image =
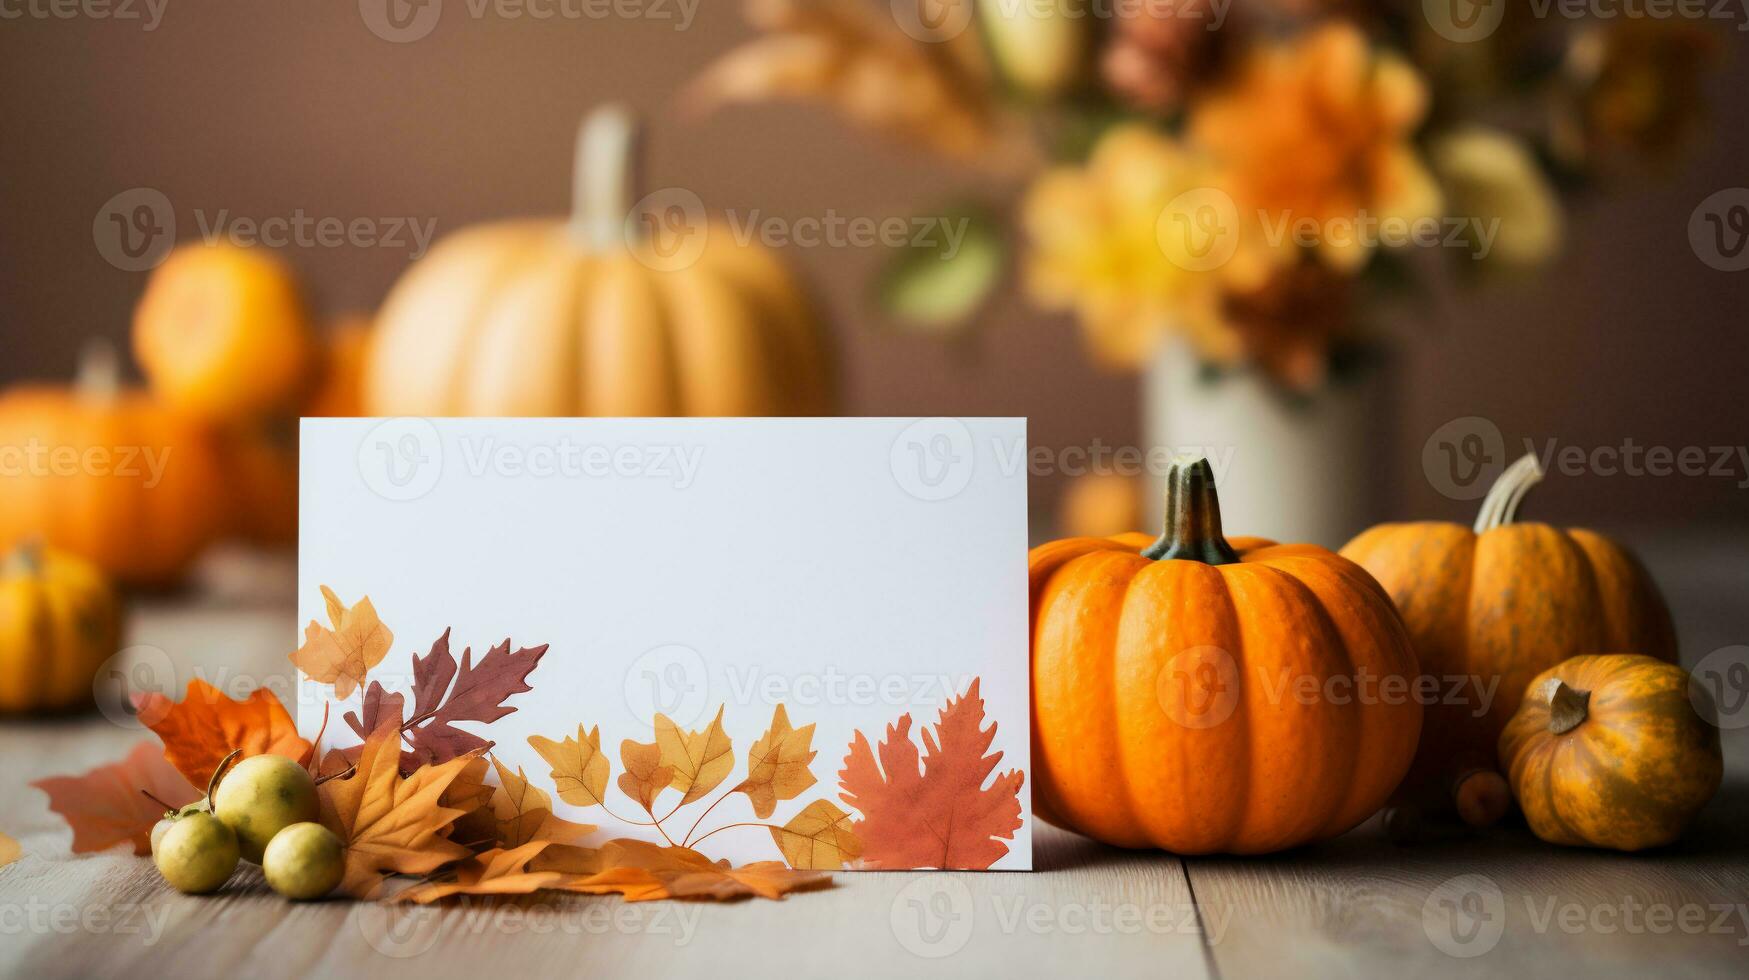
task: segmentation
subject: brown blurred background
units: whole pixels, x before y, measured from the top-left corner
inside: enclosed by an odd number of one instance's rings
[[[686,81],[749,32],[731,0],[703,2],[689,31],[662,21],[473,17],[465,0],[449,0],[436,30],[416,43],[390,44],[367,30],[356,3],[168,2],[155,31],[137,21],[32,19],[0,20],[0,173],[0,381],[67,377],[83,339],[102,334],[125,344],[128,319],[146,274],[117,271],[94,247],[92,220],[113,194],[138,186],[160,189],[174,205],[182,238],[197,233],[197,214],[436,219],[438,235],[497,216],[555,213],[567,208],[575,123],[589,105],[619,99],[641,108],[652,125],[646,183],[694,189],[710,207],[783,216],[903,217],[988,188],[977,176],[932,163],[850,130],[820,110],[759,106],[692,118],[674,105]],[[1475,414],[1494,420],[1514,448],[1526,437],[1580,446],[1737,446],[1749,441],[1749,345],[1741,315],[1749,305],[1749,273],[1718,272],[1697,260],[1686,237],[1690,213],[1709,193],[1749,183],[1749,71],[1741,35],[1725,30],[1725,62],[1710,82],[1712,125],[1700,143],[1654,179],[1636,179],[1577,206],[1563,256],[1531,281],[1455,295],[1434,315],[1398,323],[1399,434],[1379,451],[1384,471],[1398,474],[1381,517],[1469,517],[1475,505],[1443,498],[1421,475],[1421,445],[1446,420]],[[1138,380],[1095,370],[1070,322],[1033,312],[1012,288],[986,310],[972,340],[949,343],[904,332],[872,311],[867,289],[884,256],[879,249],[789,248],[829,307],[852,415],[1029,415],[1036,445],[1137,444],[1140,413]],[[1531,514],[1609,526],[1749,518],[1741,463],[1733,477],[1560,477],[1540,489]],[[408,261],[408,248],[291,248],[289,254],[328,313],[373,309]],[[1035,482],[1035,512],[1048,513],[1062,487],[1058,479]]]

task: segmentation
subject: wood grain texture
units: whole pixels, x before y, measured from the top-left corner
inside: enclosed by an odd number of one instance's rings
[[[1739,977],[1749,959],[1749,776],[1742,730],[1726,733],[1727,786],[1690,835],[1672,849],[1635,856],[1549,847],[1515,826],[1478,838],[1404,848],[1384,841],[1375,821],[1333,842],[1265,858],[1182,859],[1157,852],[1116,850],[1041,825],[1036,833],[1035,873],[841,874],[832,890],[776,902],[623,904],[614,899],[570,896],[538,901],[406,909],[340,902],[290,905],[268,891],[255,868],[245,869],[219,897],[189,898],[170,892],[147,861],[121,851],[78,857],[68,854],[69,833],[27,781],[111,761],[147,732],[94,715],[49,723],[0,722],[1,830],[21,840],[25,856],[0,871],[0,977],[343,977],[388,974],[466,978],[565,975],[734,976],[769,973],[855,977],[1006,977],[1056,975],[1118,977],[1586,976]],[[171,669],[181,683],[194,674],[234,693],[266,682],[287,695],[297,628],[272,569],[246,568],[231,577],[249,588],[145,603],[137,609],[129,642],[141,646],[121,669]],[[1744,629],[1738,604],[1713,590],[1749,588],[1741,560],[1703,565],[1713,574],[1666,581],[1691,662]],[[1435,935],[1452,945],[1448,901],[1460,909],[1468,904],[1501,931],[1490,945],[1485,923],[1458,957],[1441,950]]]

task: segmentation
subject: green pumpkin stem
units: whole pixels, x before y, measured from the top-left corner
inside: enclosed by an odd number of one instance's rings
[[[1550,702],[1548,730],[1555,735],[1563,735],[1571,731],[1587,720],[1591,692],[1576,689],[1556,679],[1554,689],[1550,696]]]
[[[1167,472],[1166,511],[1164,532],[1158,540],[1140,554],[1152,560],[1190,560],[1212,565],[1236,563],[1241,559],[1223,536],[1219,504],[1213,472],[1207,458],[1198,456],[1175,460]]]
[[[1498,478],[1484,499],[1474,529],[1477,534],[1508,525],[1516,520],[1518,510],[1526,494],[1544,478],[1545,472],[1534,453],[1529,453],[1514,463]]]

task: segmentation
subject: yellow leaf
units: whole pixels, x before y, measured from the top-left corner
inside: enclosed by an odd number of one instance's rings
[[[526,866],[548,846],[547,841],[536,841],[511,849],[493,849],[468,860],[455,868],[453,880],[420,884],[407,889],[395,895],[393,901],[426,904],[454,895],[524,895],[559,882],[565,876],[554,872],[530,872]]]
[[[22,848],[18,841],[4,833],[0,833],[0,868],[15,862],[22,855]]]
[[[442,835],[466,811],[442,805],[441,796],[464,771],[473,757],[464,756],[436,766],[427,765],[404,778],[399,774],[400,738],[396,729],[387,726],[371,736],[360,751],[353,777],[329,780],[320,786],[322,822],[346,844],[346,872],[340,888],[358,897],[369,897],[381,882],[381,872],[427,874],[442,865],[472,855],[468,849]]]
[[[495,819],[496,839],[503,847],[516,848],[535,842],[552,843],[572,843],[595,831],[593,826],[571,823],[552,814],[550,797],[530,783],[520,766],[513,774],[494,757],[491,761],[500,779],[500,787],[492,794],[492,808]]]
[[[860,856],[862,852],[861,842],[850,829],[851,817],[828,800],[822,799],[811,804],[782,828],[770,828],[772,838],[792,868],[801,869],[836,869]]]
[[[722,726],[723,708],[719,707],[718,715],[704,731],[684,732],[667,716],[658,713],[655,719],[656,744],[660,748],[660,763],[673,769],[671,785],[683,793],[682,806],[696,801],[721,784],[733,768],[734,760],[731,742]]]
[[[528,742],[552,768],[551,776],[561,799],[575,806],[594,806],[604,803],[610,767],[608,760],[600,750],[600,726],[586,733],[580,724],[576,739],[567,737],[561,744],[537,735],[529,737]]]
[[[770,729],[753,745],[748,758],[749,765],[747,778],[737,789],[748,796],[758,818],[765,819],[772,815],[777,801],[794,799],[817,782],[809,767],[817,754],[811,750],[811,740],[816,725],[810,724],[798,730],[791,727],[785,707],[780,704],[776,707]]]
[[[647,812],[652,811],[655,800],[674,778],[674,768],[663,764],[662,753],[657,744],[638,743],[629,739],[622,741],[621,750],[622,764],[626,770],[617,778],[620,789],[644,808]]]
[[[332,628],[325,628],[313,620],[306,628],[304,645],[290,655],[290,659],[301,672],[317,683],[334,685],[338,697],[345,698],[363,684],[368,671],[382,661],[390,648],[394,635],[380,620],[369,598],[365,597],[355,606],[347,609],[327,586],[322,589]]]
[[[691,849],[624,839],[611,841],[590,855],[593,866],[602,870],[568,877],[548,888],[587,894],[620,894],[629,902],[668,899],[737,899],[755,895],[778,900],[788,892],[825,885],[830,877],[817,872],[788,869],[778,862],[761,862],[734,869],[727,861],[715,862]]]

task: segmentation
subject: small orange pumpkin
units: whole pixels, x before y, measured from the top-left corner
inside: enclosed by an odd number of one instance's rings
[[[118,599],[100,571],[87,561],[30,542],[0,561],[0,712],[17,713],[56,711],[79,707],[91,703],[96,672],[118,649],[121,613]]]
[[[1455,813],[1474,827],[1497,821],[1508,804],[1495,749],[1501,730],[1516,711],[1530,678],[1573,655],[1619,649],[1636,649],[1663,661],[1675,661],[1676,643],[1670,615],[1652,579],[1625,549],[1594,531],[1515,521],[1518,506],[1544,473],[1533,454],[1509,467],[1487,494],[1474,528],[1439,522],[1384,524],[1361,533],[1340,552],[1369,571],[1397,603],[1432,691],[1425,734],[1398,800],[1433,814]]]
[[[156,395],[180,411],[217,424],[253,419],[291,409],[310,383],[317,353],[295,275],[283,261],[266,250],[225,243],[181,245],[155,270],[136,309],[133,328],[134,352]]]
[[[1499,740],[1499,756],[1508,767],[1512,786],[1531,829],[1546,842],[1633,851],[1672,843],[1721,785],[1723,766],[1718,729],[1695,711],[1688,672],[1673,664],[1644,655],[1592,655],[1571,658],[1535,678]]]
[[[1382,589],[1356,565],[1320,547],[1223,537],[1211,467],[1201,459],[1175,463],[1169,474],[1166,533],[1156,540],[1142,534],[1058,540],[1030,552],[1035,809],[1045,820],[1118,846],[1163,848],[1181,853],[1264,853],[1342,834],[1379,809],[1407,769],[1421,725],[1421,706],[1410,689],[1417,667],[1408,636]]]
[[[90,560],[121,584],[157,588],[174,585],[217,532],[222,510],[217,499],[218,468],[208,432],[141,392],[121,389],[113,350],[99,347],[88,353],[74,388],[43,385],[23,386],[0,393],[0,552],[34,539]]]

